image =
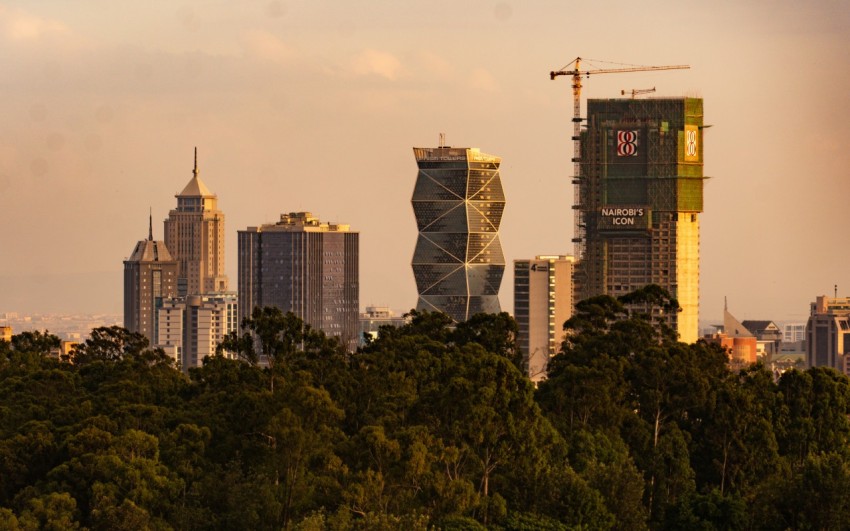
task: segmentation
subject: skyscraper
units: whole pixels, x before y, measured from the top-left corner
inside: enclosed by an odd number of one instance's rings
[[[572,316],[574,304],[572,278],[575,259],[571,256],[538,256],[532,260],[514,260],[514,314],[519,330],[517,343],[525,358],[529,377],[534,382],[545,380],[549,358],[557,354],[564,336],[563,324]]]
[[[275,306],[286,312],[293,312],[314,328],[324,331],[327,335],[339,337],[342,343],[351,351],[357,347],[359,308],[359,233],[351,231],[349,225],[322,223],[309,212],[281,214],[279,223],[251,227],[238,231],[238,301],[239,321],[250,315],[256,306]]]
[[[659,284],[678,300],[682,312],[664,316],[683,342],[694,342],[698,336],[699,276],[699,214],[703,209],[703,100],[695,98],[660,98],[656,99],[620,99],[588,100],[587,130],[582,132],[581,172],[574,182],[577,186],[576,221],[581,229],[574,240],[579,258],[575,280],[580,299],[603,294],[619,296],[649,284]]]
[[[225,248],[224,215],[217,207],[217,196],[210,191],[199,177],[196,147],[193,177],[180,193],[175,196],[178,201],[177,208],[170,211],[169,216],[164,222],[165,242],[174,257],[179,263],[178,290],[180,296],[204,294],[227,291],[228,280],[225,274],[224,264]]]
[[[124,261],[124,327],[130,331],[143,333],[153,345],[155,314],[158,299],[176,296],[177,290],[178,262],[174,260],[163,241],[153,241],[151,217],[148,238],[137,243],[130,257]]]
[[[419,232],[417,243],[412,261],[412,267],[419,295],[416,309],[444,312],[457,322],[463,322],[476,313],[500,313],[498,294],[505,267],[505,263],[498,232],[505,203],[499,172],[501,157],[481,153],[477,148],[433,148],[414,148],[418,171],[412,202]]]

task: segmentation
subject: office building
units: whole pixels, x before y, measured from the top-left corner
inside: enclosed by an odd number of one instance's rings
[[[665,98],[661,99],[592,99],[588,101],[587,128],[581,135],[580,174],[574,178],[576,193],[575,211],[577,231],[574,238],[578,262],[574,281],[580,299],[606,294],[617,297],[650,284],[657,284],[668,291],[681,307],[681,312],[662,316],[678,333],[681,341],[692,342],[698,338],[699,275],[699,215],[703,208],[703,101],[695,98]]]
[[[197,161],[197,149],[195,149],[195,162],[192,179],[177,196],[177,208],[169,212],[169,217],[164,221],[165,243],[179,264],[178,291],[180,296],[205,294],[228,291],[228,283],[224,265],[225,248],[225,237],[224,214],[217,208],[217,196],[210,191],[200,178]]]
[[[500,313],[498,294],[505,267],[505,263],[498,232],[505,204],[499,170],[501,161],[500,157],[482,153],[476,148],[439,147],[435,148],[414,148],[418,171],[412,202],[419,233],[412,261],[412,267],[419,296],[416,309],[443,312],[457,322],[463,322],[476,313]]]
[[[783,343],[793,343],[805,341],[806,337],[806,323],[787,323],[783,325]]]
[[[5,341],[10,343],[13,335],[13,328],[10,326],[0,326],[0,341]]]
[[[574,306],[572,278],[575,259],[571,256],[538,256],[533,260],[514,260],[514,317],[517,321],[519,330],[517,343],[525,358],[529,378],[536,383],[545,379],[549,359],[559,352],[564,336],[563,324],[573,315]]]
[[[850,318],[850,297],[834,298],[823,296],[818,296],[815,302],[810,304],[810,315],[806,327],[806,362],[809,367],[831,367],[850,376]]]
[[[360,313],[359,322],[359,339],[361,346],[365,341],[366,336],[372,339],[377,339],[380,328],[384,326],[399,327],[407,323],[407,317],[396,315],[389,307],[375,306],[367,306],[364,312]]]
[[[238,231],[238,293],[239,321],[250,315],[255,307],[275,306],[286,312],[292,312],[314,328],[336,337],[350,350],[355,350],[358,341],[359,283],[359,234],[350,230],[348,225],[321,222],[308,211],[281,215],[279,222]]]
[[[148,238],[137,243],[130,257],[124,261],[124,327],[130,331],[144,334],[153,345],[154,342],[154,327],[157,302],[162,299],[177,296],[178,262],[173,258],[164,242],[153,240],[151,218]]]
[[[194,367],[201,367],[204,357],[216,355],[216,348],[226,335],[238,329],[237,298],[236,293],[221,293],[202,296],[194,295],[190,296],[164,299],[158,307],[156,328],[157,332],[154,343],[175,360],[184,371]]]

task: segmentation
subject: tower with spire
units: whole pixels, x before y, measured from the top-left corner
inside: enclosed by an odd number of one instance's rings
[[[158,302],[166,298],[177,296],[178,262],[172,256],[164,242],[153,240],[152,221],[152,213],[149,213],[149,237],[137,243],[128,259],[124,261],[124,327],[133,332],[139,332],[146,336],[150,342],[154,343],[155,318]]]
[[[177,196],[177,208],[170,211],[169,216],[164,222],[165,244],[179,264],[179,271],[177,285],[179,296],[209,294],[226,292],[228,288],[228,281],[225,271],[225,233],[224,214],[217,208],[217,196],[209,190],[199,176],[197,152],[195,147],[195,158],[192,178]]]

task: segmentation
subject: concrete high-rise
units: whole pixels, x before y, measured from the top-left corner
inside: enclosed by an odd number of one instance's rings
[[[412,262],[412,267],[419,296],[416,309],[444,312],[457,322],[463,322],[476,313],[500,313],[498,294],[505,267],[505,263],[498,232],[505,205],[505,198],[499,173],[501,157],[481,153],[477,148],[433,148],[414,148],[418,171],[412,202],[419,232]]]
[[[572,277],[575,259],[571,256],[538,256],[532,260],[514,260],[514,314],[519,330],[517,342],[526,362],[529,378],[533,381],[538,382],[546,378],[549,358],[557,354],[564,337],[563,324],[572,316],[574,305]]]
[[[169,216],[164,222],[165,243],[179,264],[178,289],[179,296],[207,294],[227,291],[228,281],[225,271],[225,236],[224,213],[217,208],[217,196],[210,191],[199,177],[196,148],[193,177],[177,196],[177,208],[169,212]]]
[[[128,259],[124,261],[124,327],[130,331],[144,334],[153,345],[156,308],[159,300],[177,295],[178,262],[173,259],[166,245],[161,241],[153,241],[151,220],[148,239],[139,241]]]
[[[575,283],[581,299],[604,294],[619,296],[649,284],[656,284],[666,289],[681,305],[681,312],[662,316],[678,333],[681,341],[694,342],[698,337],[699,279],[699,215],[703,210],[703,100],[695,98],[659,98],[655,99],[592,99],[588,101],[587,128],[582,134],[581,171],[573,180],[577,186],[576,217],[576,254],[580,258],[575,275]]]
[[[154,343],[178,362],[184,371],[194,367],[201,367],[204,357],[216,355],[216,348],[228,333],[238,330],[237,297],[233,292],[202,296],[196,295],[164,299],[157,309],[156,335]]]
[[[350,350],[356,349],[358,341],[359,295],[359,234],[350,230],[349,225],[322,223],[309,212],[281,214],[279,222],[238,231],[238,305],[240,320],[251,315],[254,307],[275,306],[286,312],[292,312],[314,328],[322,330],[329,336],[336,336]]]

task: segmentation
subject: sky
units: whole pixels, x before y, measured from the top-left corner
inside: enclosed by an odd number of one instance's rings
[[[122,262],[148,231],[148,212],[152,210],[155,239],[162,239],[162,223],[192,174],[193,150],[197,145],[201,178],[216,195],[226,218],[226,266],[232,288],[236,288],[236,230],[277,220],[281,212],[310,211],[324,221],[347,223],[360,233],[360,303],[404,311],[416,305],[416,286],[409,266],[418,233],[410,202],[417,171],[411,147],[434,147],[443,132],[450,146],[474,147],[502,157],[501,176],[507,202],[500,232],[508,266],[499,296],[504,310],[513,310],[512,260],[539,254],[572,254],[571,88],[567,76],[551,81],[548,74],[580,56],[598,61],[645,65],[690,64],[690,70],[602,75],[585,79],[583,98],[619,97],[621,90],[656,88],[655,96],[705,98],[705,202],[701,223],[701,322],[721,322],[724,297],[737,318],[803,322],[816,295],[850,296],[850,247],[846,241],[850,185],[850,11],[843,0],[682,2],[447,0],[230,0],[129,2],[122,0],[0,1],[0,312],[122,313]]]

